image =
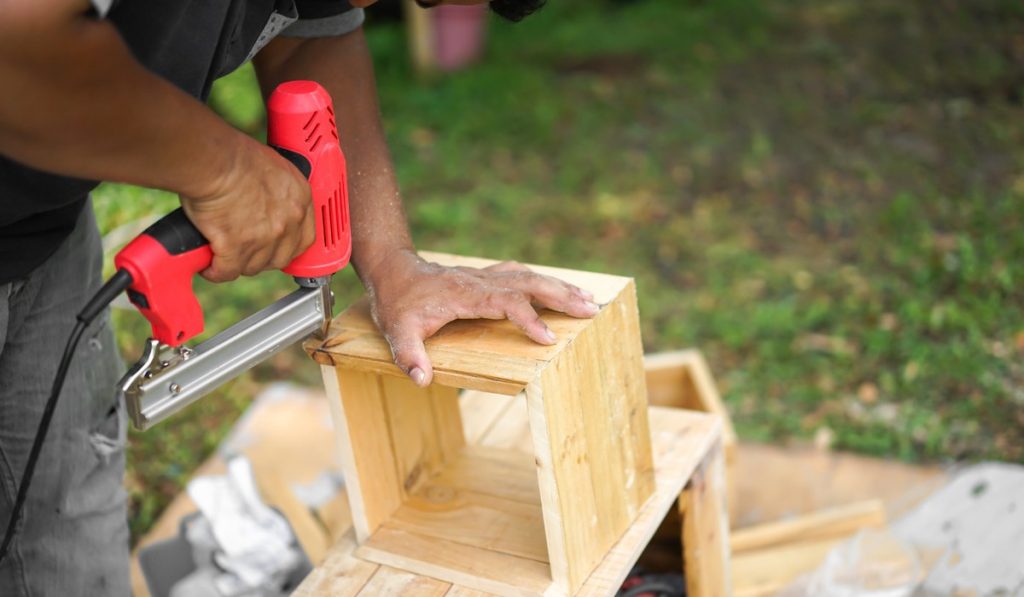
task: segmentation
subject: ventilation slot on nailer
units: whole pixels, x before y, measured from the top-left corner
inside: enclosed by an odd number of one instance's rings
[[[318,147],[323,135],[319,133],[320,123],[318,117],[320,115],[320,111],[316,111],[311,115],[309,119],[303,127],[303,131],[309,131],[305,141],[308,145],[308,149],[312,152]],[[332,129],[334,128],[333,121],[332,123]]]
[[[340,184],[332,193],[321,209],[322,235],[324,248],[333,248],[341,241],[348,227],[347,212],[345,208],[342,188]]]

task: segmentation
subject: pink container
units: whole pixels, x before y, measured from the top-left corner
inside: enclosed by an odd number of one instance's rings
[[[440,70],[450,72],[461,68],[479,59],[483,51],[484,46],[488,9],[485,3],[477,5],[440,5],[430,10],[433,24],[437,66]]]

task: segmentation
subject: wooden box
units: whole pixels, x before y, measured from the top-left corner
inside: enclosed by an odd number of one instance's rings
[[[370,318],[366,301],[358,302],[335,319],[326,340],[307,343],[307,350],[323,367],[325,387],[331,400],[360,558],[475,589],[505,595],[574,594],[593,576],[607,576],[599,594],[615,589],[696,466],[717,447],[721,430],[718,419],[703,424],[703,433],[693,434],[693,415],[665,416],[665,424],[681,427],[664,433],[666,450],[676,456],[663,491],[659,476],[659,499],[654,500],[656,481],[634,281],[628,278],[552,268],[533,267],[591,291],[602,308],[594,319],[577,319],[551,312],[542,315],[559,340],[555,346],[536,345],[508,321],[460,321],[448,325],[426,343],[434,368],[433,386],[419,389],[393,365],[389,348]],[[467,442],[459,406],[459,389],[515,396],[526,405],[529,444],[499,448]],[[484,266],[494,262],[446,255],[427,255],[430,260],[452,265]],[[630,529],[639,518],[645,519],[644,529]]]
[[[508,321],[471,321],[451,323],[427,343],[435,370],[433,387],[417,389],[391,362],[389,349],[370,319],[366,302],[359,302],[336,319],[327,340],[312,352],[325,368],[325,385],[338,399],[341,445],[357,535],[366,556],[413,570],[449,566],[451,560],[472,561],[499,560],[523,577],[551,578],[568,592],[576,590],[630,525],[655,488],[635,289],[631,278],[554,270],[546,272],[577,283],[593,292],[602,309],[594,319],[577,319],[550,312],[544,319],[560,340],[553,346],[536,345]],[[500,450],[466,446],[457,397],[459,388],[522,396],[529,410],[532,450]]]

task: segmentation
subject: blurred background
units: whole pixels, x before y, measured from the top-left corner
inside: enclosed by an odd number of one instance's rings
[[[416,76],[397,1],[369,8],[365,29],[374,54],[384,121],[416,242],[426,249],[622,274],[637,278],[645,347],[649,351],[696,347],[706,354],[742,438],[755,441],[826,441],[836,448],[912,461],[1024,460],[1024,6],[1019,0],[554,0],[516,26],[490,16],[480,60],[455,73]],[[296,347],[151,431],[132,435],[128,461],[133,537],[144,532],[264,384],[279,380],[319,386],[319,369]],[[284,274],[270,273],[218,286],[198,283],[210,335],[292,290]],[[140,219],[165,213],[178,204],[174,195],[122,185],[104,185],[95,195],[100,225],[112,245],[136,231]],[[259,138],[266,118],[251,68],[246,67],[217,83],[209,104],[234,125]],[[128,362],[135,361],[150,330],[136,311],[122,309],[114,315],[120,346]],[[349,269],[335,279],[340,308],[361,294],[360,283]]]

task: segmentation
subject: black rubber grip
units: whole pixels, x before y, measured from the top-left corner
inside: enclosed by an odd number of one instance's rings
[[[156,240],[172,255],[178,255],[198,248],[207,244],[207,240],[187,217],[182,208],[179,207],[162,218],[145,230],[143,234],[150,236]]]
[[[308,180],[311,173],[311,164],[305,156],[299,153],[277,146],[270,146],[275,150],[283,157],[293,164],[303,175]]]

